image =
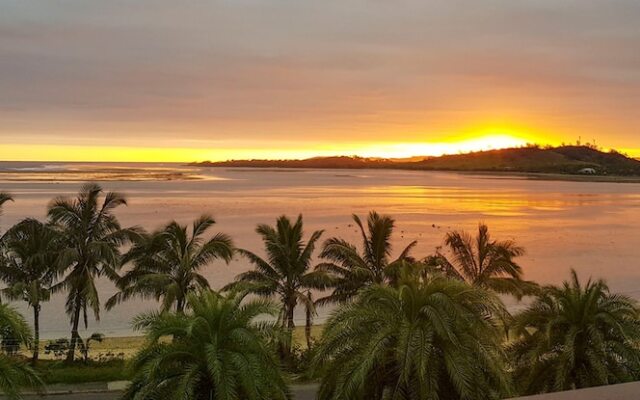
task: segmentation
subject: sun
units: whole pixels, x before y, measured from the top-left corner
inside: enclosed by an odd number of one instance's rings
[[[464,152],[503,149],[506,148],[520,147],[525,145],[529,142],[527,140],[510,134],[500,133],[488,133],[490,134],[485,134],[476,138],[472,138],[456,143],[451,143],[450,145],[452,150],[456,152]]]
[[[361,154],[366,157],[405,158],[420,156],[439,156],[447,154],[454,154],[519,147],[527,145],[530,141],[525,137],[507,133],[493,132],[495,133],[481,133],[459,137],[452,137],[447,140],[428,142],[406,143],[381,143],[369,146],[362,150]]]

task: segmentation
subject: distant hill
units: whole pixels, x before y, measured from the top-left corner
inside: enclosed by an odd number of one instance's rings
[[[348,169],[379,168],[392,167],[396,162],[385,159],[339,156],[334,157],[319,157],[300,160],[262,160],[258,159],[250,160],[234,160],[219,162],[207,162],[190,164],[193,165],[215,167],[242,167],[265,168],[303,168]]]
[[[585,174],[619,176],[640,176],[640,160],[634,159],[614,151],[606,152],[588,146],[565,146],[553,148],[543,148],[532,146],[528,147],[476,152],[436,157],[413,157],[409,159],[392,159],[349,157],[321,157],[299,160],[233,160],[221,162],[212,162],[196,163],[192,165],[215,167],[291,168],[324,168],[347,169],[376,168],[480,172],[507,172],[530,173],[571,174]]]

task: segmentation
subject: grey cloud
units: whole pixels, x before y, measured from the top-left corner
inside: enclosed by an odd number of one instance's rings
[[[282,139],[294,137],[294,130],[315,127],[319,136],[335,137],[335,132],[352,130],[354,138],[366,138],[375,124],[402,125],[417,116],[425,120],[479,113],[486,99],[494,99],[493,108],[521,112],[580,124],[586,113],[602,124],[610,124],[621,138],[633,139],[630,128],[638,121],[627,114],[640,105],[640,31],[640,5],[637,1],[551,0],[511,1],[297,1],[284,0],[196,1],[177,2],[165,0],[95,1],[84,0],[35,2],[4,0],[0,14],[0,117],[5,123],[0,128],[0,139],[17,131],[87,136],[85,125],[126,137],[128,130],[146,126],[148,131],[169,137],[177,131],[188,132],[193,125],[211,128],[190,133],[192,139],[220,139],[233,132],[241,132],[245,140],[261,136],[261,128]]]

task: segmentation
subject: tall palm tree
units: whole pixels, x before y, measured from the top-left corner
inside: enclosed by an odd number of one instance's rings
[[[76,199],[57,198],[49,205],[48,214],[51,223],[55,225],[63,238],[64,248],[61,252],[60,262],[67,273],[63,280],[53,287],[54,292],[63,291],[67,292],[66,311],[70,318],[72,326],[70,348],[67,358],[68,363],[73,361],[78,342],[82,340],[78,332],[79,323],[82,317],[86,328],[88,324],[87,312],[90,308],[97,320],[100,316],[100,300],[95,281],[102,276],[114,281],[119,278],[116,270],[120,265],[120,248],[130,240],[135,233],[135,229],[123,229],[114,213],[114,209],[127,204],[124,196],[115,192],[106,192],[100,202],[103,189],[97,184],[89,183],[83,185]]]
[[[6,261],[5,266],[0,271],[0,278],[9,286],[2,291],[9,299],[25,301],[33,309],[34,329],[34,337],[32,362],[36,364],[39,355],[40,316],[41,304],[49,300],[52,286],[59,273],[57,261],[61,245],[61,236],[51,227],[35,219],[26,219],[16,225],[7,232],[5,241]]]
[[[636,302],[625,296],[610,292],[604,281],[598,280],[581,284],[575,271],[571,271],[571,281],[565,281],[561,287],[545,287],[526,310],[515,316],[512,328],[517,338],[509,347],[514,370],[514,381],[520,384],[522,393],[527,394],[565,390],[625,382],[634,380],[640,370],[640,312]]]
[[[205,215],[193,222],[191,230],[175,222],[170,223],[160,231],[146,235],[141,235],[129,252],[124,257],[124,262],[133,262],[133,268],[118,281],[117,285],[120,291],[107,301],[106,306],[109,310],[117,304],[136,296],[143,298],[151,298],[162,301],[162,309],[166,311],[173,308],[179,313],[184,312],[188,293],[209,289],[209,283],[199,272],[218,258],[228,263],[233,257],[234,247],[230,237],[219,232],[207,241],[203,237],[215,223],[213,218]]]
[[[29,387],[42,388],[42,382],[35,372],[27,365],[19,360],[13,358],[0,352],[0,394],[3,394],[10,399],[20,399],[20,388],[25,386]],[[0,339],[1,341],[3,332],[11,332],[12,339],[16,339],[25,344],[30,344],[31,338],[31,334],[28,324],[20,314],[12,308],[7,305],[0,304]]]
[[[326,325],[313,364],[315,369],[323,374],[318,400],[371,400],[394,399],[404,400],[441,399],[483,399],[502,398],[510,393],[510,384],[505,369],[504,355],[501,348],[500,333],[490,315],[499,313],[503,305],[495,294],[480,288],[474,288],[465,283],[438,275],[425,281],[415,280],[400,281],[397,286],[375,285],[363,289],[353,301],[343,304],[332,315]]]
[[[185,313],[154,313],[142,315],[135,320],[134,327],[145,330],[148,344],[133,360],[131,367],[135,373],[132,383],[123,396],[126,400],[150,399],[237,400],[245,399],[266,400],[283,400],[291,397],[276,357],[266,338],[277,328],[273,323],[257,320],[260,316],[277,314],[278,308],[266,300],[241,303],[241,297],[233,296],[227,298],[213,292],[203,292],[197,296],[190,294],[188,298],[191,310]],[[171,342],[163,341],[168,335],[177,338]]]
[[[514,259],[525,254],[524,249],[511,240],[499,241],[491,238],[487,225],[480,223],[477,236],[473,238],[469,233],[462,231],[454,231],[447,234],[445,244],[450,254],[447,256],[438,250],[437,255],[428,258],[426,262],[441,270],[450,277],[465,281],[473,285],[492,290],[501,294],[510,294],[520,298],[525,295],[534,293],[537,285],[532,282],[523,280],[523,274],[521,266]]]
[[[325,285],[320,274],[310,271],[312,258],[316,243],[324,231],[314,231],[305,244],[304,238],[302,214],[294,223],[286,216],[279,217],[275,227],[264,224],[257,225],[256,231],[262,238],[267,259],[264,259],[250,251],[242,249],[238,251],[254,265],[255,269],[238,275],[235,282],[226,286],[224,290],[241,289],[260,296],[271,297],[277,297],[281,305],[280,321],[282,325],[288,332],[286,343],[282,343],[282,355],[286,357],[291,351],[291,336],[295,327],[294,314],[296,306],[301,304],[305,307],[307,314],[307,325],[311,323],[311,317],[315,312],[311,289],[324,289]]]
[[[340,238],[334,237],[325,241],[320,256],[329,261],[316,266],[316,270],[326,274],[331,277],[333,289],[331,294],[319,300],[319,303],[338,302],[343,302],[355,296],[359,290],[370,285],[388,282],[389,278],[389,272],[402,261],[410,260],[410,252],[417,242],[413,242],[404,248],[396,260],[391,260],[392,247],[391,242],[395,222],[390,216],[384,216],[372,211],[368,216],[366,229],[360,218],[356,215],[351,216],[359,229],[362,239],[362,253],[359,252],[356,246]]]

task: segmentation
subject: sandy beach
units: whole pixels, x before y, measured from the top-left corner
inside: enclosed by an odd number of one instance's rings
[[[95,360],[109,360],[115,358],[129,360],[146,344],[144,336],[140,335],[134,335],[132,336],[123,336],[105,337],[102,342],[92,341],[90,344],[89,358]],[[299,325],[294,331],[294,340],[297,346],[301,348],[306,348],[306,341],[304,327]],[[39,358],[43,360],[59,360],[63,357],[57,357],[51,352],[47,353],[44,348],[51,340],[43,340],[40,346],[40,354]],[[319,325],[312,326],[312,338],[316,339],[320,337],[323,327]],[[30,349],[22,348],[19,352],[26,357],[30,357],[32,353]]]

